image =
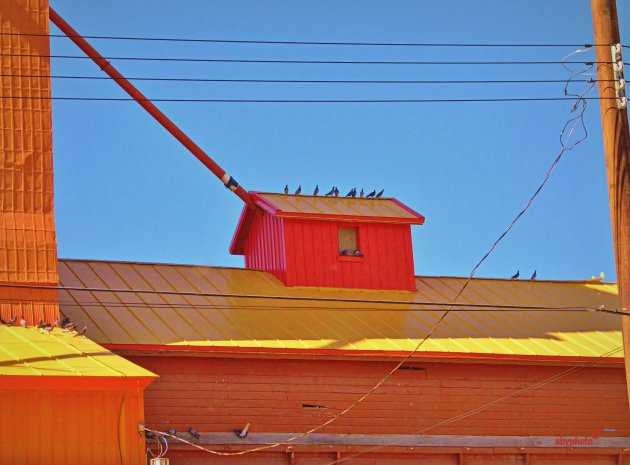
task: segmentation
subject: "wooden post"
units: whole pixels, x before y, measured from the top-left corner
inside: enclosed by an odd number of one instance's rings
[[[620,42],[620,37],[615,0],[591,0],[594,29],[594,42],[596,46],[596,61],[610,63],[611,65],[599,63],[597,75],[599,82],[599,89],[604,151],[605,155],[614,248],[619,295],[620,308],[630,310],[630,141],[627,109],[618,109],[615,98],[614,76],[610,45]],[[630,401],[630,317],[624,316],[621,321],[625,356],[626,377]]]

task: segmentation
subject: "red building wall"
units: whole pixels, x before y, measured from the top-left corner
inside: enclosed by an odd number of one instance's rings
[[[284,282],[286,281],[286,270],[285,241],[283,220],[258,210],[252,220],[250,232],[244,246],[245,266],[251,269],[261,269],[271,272],[275,277]]]
[[[286,219],[285,224],[285,233],[287,264],[287,274],[286,285],[291,286],[309,286],[393,290],[415,290],[414,268],[410,225],[401,224],[367,223]],[[338,227],[353,227],[359,230],[359,247],[364,257],[339,256],[338,239]]]
[[[164,430],[172,427],[185,432],[191,425],[201,432],[230,432],[250,421],[252,433],[277,432],[299,433],[319,424],[354,401],[376,383],[392,367],[393,361],[367,361],[237,359],[196,357],[132,356],[130,360],[161,376],[145,390],[146,425]],[[420,362],[413,363],[424,370],[401,370],[358,407],[319,432],[338,434],[409,434],[487,403],[563,371],[566,367],[558,366]],[[602,436],[630,437],[630,420],[623,368],[590,367],[575,372],[564,378],[450,425],[431,431],[437,435],[528,436]],[[303,404],[318,405],[324,408],[303,408]]]

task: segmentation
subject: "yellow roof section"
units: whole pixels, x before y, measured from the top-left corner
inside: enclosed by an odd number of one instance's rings
[[[267,206],[271,208],[277,216],[292,216],[321,218],[332,217],[346,217],[376,221],[395,220],[420,224],[424,222],[424,217],[397,200],[392,198],[363,198],[298,195],[288,195],[273,193],[253,193],[258,205],[263,207]]]
[[[102,344],[176,345],[233,348],[292,349],[395,352],[412,350],[442,314],[431,303],[449,302],[464,282],[463,278],[441,277],[416,277],[417,292],[286,287],[268,272],[231,268],[97,261],[60,260],[59,265],[62,286],[120,290],[116,292],[100,291],[60,291],[59,302],[63,313],[90,328],[90,337]],[[480,305],[515,305],[515,310],[480,311],[472,305],[465,311],[451,312],[421,349],[426,352],[531,356],[596,356],[622,345],[619,316],[595,312],[543,311],[518,310],[518,306],[566,307],[571,306],[617,308],[617,285],[594,282],[569,282],[474,279],[458,302]],[[409,303],[392,305],[375,302],[337,302],[293,300],[289,297],[304,297],[403,301]],[[122,292],[126,290],[148,290],[150,292]],[[278,298],[257,298],[253,296],[274,296]],[[241,299],[233,294],[251,296]]]
[[[157,377],[156,375],[144,369],[113,353],[85,337],[74,337],[72,333],[56,328],[49,333],[43,333],[35,327],[23,328],[19,326],[0,326],[0,376],[70,376],[93,377]]]

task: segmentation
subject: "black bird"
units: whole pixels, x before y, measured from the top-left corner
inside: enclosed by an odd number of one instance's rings
[[[520,275],[520,270],[517,270],[516,275],[515,273],[512,277],[511,275],[511,279],[518,279]]]
[[[363,198],[365,194],[363,188],[362,188],[359,194],[361,199],[362,198]]]
[[[339,195],[339,190],[336,186],[334,189],[335,189],[334,192],[335,197],[338,197]]]
[[[156,434],[154,432],[145,430],[145,438],[148,439],[156,439]]]
[[[67,317],[63,317],[60,322],[59,326],[63,328],[64,327],[70,323],[70,319]]]
[[[87,326],[84,326],[81,331],[77,332],[73,337],[83,336],[85,335],[87,330]]]
[[[319,193],[319,188],[317,184],[313,193],[313,196],[317,196]]]
[[[288,185],[289,184],[285,185],[284,190],[284,194],[287,195],[289,194],[289,189]]]
[[[78,323],[76,322],[72,323],[70,323],[66,324],[63,328],[64,332],[68,332],[73,330],[77,327]]]
[[[166,433],[172,436],[175,436],[177,431],[174,429],[170,429],[166,431]]]
[[[326,192],[325,196],[329,196],[334,195],[336,187],[334,185],[331,190],[327,193]]]
[[[192,427],[189,427],[188,432],[191,436],[198,440],[202,437],[200,435],[197,431],[197,430]]]
[[[537,271],[535,270],[530,279],[531,280],[536,280],[537,278]]]
[[[355,188],[353,188],[352,192],[351,197],[355,198],[357,194],[357,189]]]
[[[376,191],[374,190],[365,196],[367,197],[365,198],[370,198],[375,197],[376,193]]]
[[[301,184],[296,190],[294,194],[295,195],[300,195],[301,193]]]
[[[17,314],[10,319],[10,320],[5,323],[8,325],[14,325],[17,321]]]
[[[42,319],[41,318],[38,322],[37,327],[39,329],[41,329],[48,326],[48,324]]]
[[[245,438],[247,435],[249,430],[250,424],[251,423],[247,423],[241,430],[237,429],[234,430],[234,433],[240,438]]]
[[[384,189],[383,189],[376,194],[376,198],[380,198],[383,194],[384,193]]]
[[[345,197],[351,197],[354,191],[354,188],[352,189],[347,193]]]

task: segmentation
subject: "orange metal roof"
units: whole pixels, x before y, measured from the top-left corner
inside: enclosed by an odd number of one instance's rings
[[[341,218],[345,217],[366,220],[379,221],[408,222],[414,224],[420,224],[424,223],[424,217],[395,199],[391,198],[364,198],[292,195],[287,195],[275,193],[252,193],[257,205],[267,209],[277,216],[286,217],[305,217],[322,218],[326,217]]]
[[[7,33],[32,33],[32,35],[0,35],[0,53],[4,54],[0,76],[0,88],[4,98],[0,99],[0,195],[0,282],[51,284],[57,284],[57,254],[53,207],[52,124],[50,97],[51,93],[50,70],[48,27],[48,6],[46,1],[11,1],[2,3],[0,31]],[[34,100],[15,98],[11,96],[23,97],[34,96]],[[12,53],[27,55],[22,57],[11,57]]]
[[[43,333],[35,327],[24,328],[17,326],[0,326],[0,380],[5,376],[35,376],[48,377],[52,376],[111,377],[145,377],[156,378],[154,374],[113,353],[85,337],[75,337],[69,332],[63,332],[59,327],[48,333]]]
[[[441,311],[413,311],[411,305],[389,305],[374,303],[333,302],[223,297],[227,294],[404,301],[409,302],[448,302],[463,283],[463,278],[441,277],[416,277],[417,289],[415,293],[406,292],[319,288],[286,288],[268,272],[231,268],[96,261],[60,260],[61,285],[72,287],[163,291],[159,293],[60,291],[59,296],[61,310],[75,321],[88,325],[91,337],[100,344],[129,344],[204,347],[398,352],[411,350],[439,318]],[[594,312],[533,311],[460,311],[451,313],[421,349],[428,352],[511,355],[516,356],[563,356],[594,357],[622,345],[619,316]],[[568,282],[473,279],[459,302],[491,305],[617,307],[617,285],[595,282]],[[195,293],[214,293],[218,296],[200,296]]]

